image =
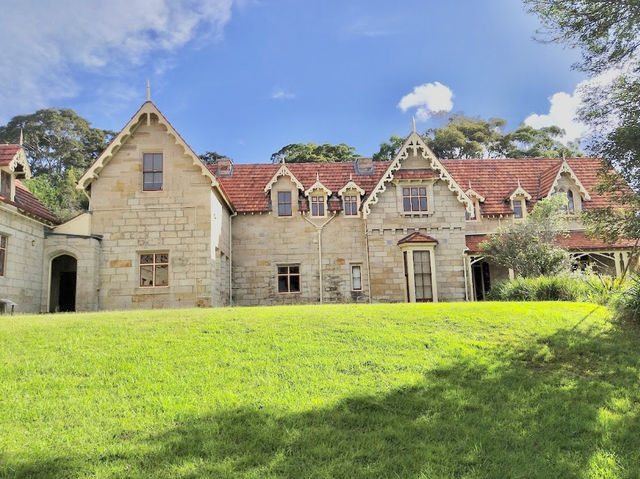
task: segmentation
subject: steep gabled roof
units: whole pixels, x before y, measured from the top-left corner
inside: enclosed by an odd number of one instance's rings
[[[166,127],[167,133],[175,138],[175,142],[183,148],[185,154],[191,158],[194,165],[200,168],[201,174],[209,179],[213,188],[218,189],[223,199],[231,209],[233,209],[229,200],[223,190],[219,188],[219,184],[214,174],[185,141],[182,137],[155,105],[150,101],[146,101],[134,115],[119,133],[115,136],[107,147],[95,161],[89,167],[78,181],[77,189],[86,189],[94,180],[98,178],[100,173],[103,169],[141,124],[146,121],[150,125],[152,116],[155,116],[160,124]]]
[[[0,195],[0,202],[6,203],[16,207],[25,214],[36,217],[38,219],[50,224],[58,224],[57,220],[53,215],[19,180],[16,180],[15,187],[15,193],[14,202]]]
[[[264,192],[267,193],[278,180],[280,177],[285,176],[289,177],[291,181],[295,184],[297,188],[304,191],[304,187],[298,180],[296,177],[287,166],[287,165],[283,163],[274,174],[264,188]]]
[[[265,187],[272,179],[281,166],[280,164],[234,164],[233,176],[217,177],[220,183],[238,212],[269,212],[268,195],[265,191]],[[356,174],[354,162],[326,163],[290,163],[285,165],[302,186],[303,191],[313,186],[319,173],[323,185],[332,192],[339,191],[352,180],[361,188],[365,197],[371,192],[388,166],[390,162],[373,162],[374,174]],[[211,171],[215,172],[215,166],[209,166]]]
[[[509,203],[505,199],[510,197],[519,179],[522,186],[532,197],[528,204],[529,210],[538,201],[546,197],[562,165],[563,159],[531,158],[522,159],[458,159],[440,160],[459,184],[466,185],[471,181],[476,192],[485,198],[483,205],[483,215],[509,215],[513,213]],[[566,161],[589,195],[591,199],[583,203],[584,209],[589,210],[595,208],[615,205],[611,197],[595,193],[595,187],[600,182],[599,175],[603,166],[601,160],[594,158],[571,158]]]
[[[429,161],[431,170],[437,172],[439,178],[445,181],[450,191],[456,194],[458,200],[465,205],[466,209],[471,213],[473,208],[473,204],[459,185],[433,153],[426,144],[420,135],[414,129],[405,140],[380,180],[369,196],[363,203],[362,207],[363,215],[366,218],[370,212],[371,207],[377,203],[378,199],[378,195],[386,190],[386,185],[395,178],[395,172],[400,169],[402,162],[410,156],[411,151],[415,157],[419,155]]]

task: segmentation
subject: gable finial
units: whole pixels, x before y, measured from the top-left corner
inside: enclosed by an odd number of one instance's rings
[[[350,175],[350,181],[353,181],[352,174],[351,172]]]
[[[285,156],[283,155],[281,159],[281,164],[283,164],[284,166],[285,162]]]
[[[415,117],[416,116],[412,116],[412,121],[411,125],[412,133],[414,133],[416,132]]]
[[[19,146],[22,147],[23,145],[23,128],[20,128],[20,129]]]
[[[317,170],[316,175],[316,182],[320,183],[318,182],[320,182],[319,177],[319,173]]]
[[[469,182],[469,190],[472,190],[472,185],[470,179]]]
[[[521,188],[521,185],[519,177],[518,180],[518,187]]]
[[[146,89],[147,93],[147,101],[151,101],[150,83],[150,81],[148,78],[147,83]]]

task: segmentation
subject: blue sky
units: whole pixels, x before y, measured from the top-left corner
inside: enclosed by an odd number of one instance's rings
[[[535,126],[556,123],[568,130],[570,140],[584,131],[572,118],[580,95],[574,90],[585,77],[569,68],[578,58],[577,53],[556,45],[536,43],[532,38],[539,25],[535,16],[526,13],[519,0],[402,0],[396,1],[192,0],[181,2],[166,0],[66,0],[9,0],[0,23],[0,42],[11,47],[0,63],[0,122],[45,106],[71,107],[98,127],[119,130],[146,98],[146,79],[151,80],[152,99],[197,153],[213,150],[231,157],[238,163],[267,162],[271,154],[290,142],[349,143],[362,155],[371,155],[391,134],[407,135],[412,115],[416,115],[419,131],[442,123],[442,109],[474,116],[506,118],[510,130],[525,121]]]

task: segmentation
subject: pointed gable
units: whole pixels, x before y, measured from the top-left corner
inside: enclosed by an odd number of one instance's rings
[[[316,178],[316,182],[309,188],[304,192],[305,196],[309,196],[312,192],[317,190],[322,191],[324,191],[325,195],[329,196],[333,193],[332,192],[322,184],[319,177],[319,173],[317,173]]]
[[[22,146],[17,144],[0,144],[0,167],[5,167],[15,174],[17,178],[31,178],[31,172],[25,152]]]
[[[439,243],[436,239],[432,237],[418,232],[414,232],[399,240],[397,244],[400,245],[410,243],[430,243],[428,244]]]
[[[283,162],[280,167],[267,183],[264,188],[264,192],[268,193],[279,178],[285,176],[289,177],[299,190],[304,191],[304,187],[302,184],[290,170]]]
[[[523,197],[527,200],[531,200],[533,198],[532,197],[522,186],[519,179],[516,187],[509,196],[508,199],[512,201],[518,197]]]
[[[556,174],[552,183],[546,193],[546,197],[550,196],[554,193],[563,174],[567,174],[575,185],[578,188],[583,199],[588,200],[592,200],[587,190],[577,176],[565,158],[562,163]]]
[[[194,166],[198,167],[202,175],[209,179],[213,188],[217,189],[223,199],[229,208],[233,209],[229,200],[223,189],[220,186],[215,176],[175,129],[167,119],[151,101],[146,101],[117,135],[112,140],[107,147],[96,160],[92,163],[79,180],[76,188],[86,190],[95,179],[99,178],[100,173],[109,162],[115,155],[127,142],[140,125],[146,122],[147,125],[151,124],[152,120],[157,120],[159,124],[165,127],[168,133],[174,140],[176,144],[182,147],[185,154],[190,157]]]
[[[378,202],[378,196],[387,189],[387,184],[393,180],[397,171],[401,168],[403,162],[410,157],[420,157],[426,160],[429,166],[436,174],[435,176],[445,182],[450,191],[454,193],[459,201],[464,204],[467,211],[471,213],[473,209],[473,203],[443,165],[429,148],[417,132],[414,129],[404,141],[403,144],[391,162],[380,180],[367,199],[364,201],[362,209],[365,218],[370,214],[372,206]]]

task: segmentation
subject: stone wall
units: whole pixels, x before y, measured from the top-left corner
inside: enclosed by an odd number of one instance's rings
[[[43,292],[42,271],[42,263],[44,243],[44,225],[21,214],[14,207],[3,204],[0,208],[0,234],[8,236],[8,246],[6,254],[5,275],[0,278],[0,299],[7,299],[16,303],[15,312],[26,313],[36,313],[40,311],[41,300]]]
[[[377,203],[372,206],[367,222],[367,228],[369,239],[372,296],[375,301],[406,301],[407,295],[402,254],[397,241],[416,231],[434,238],[439,242],[435,248],[436,277],[439,301],[459,301],[465,299],[463,252],[466,246],[465,239],[465,208],[443,180],[436,180],[433,186],[433,214],[414,217],[404,216],[397,189],[402,187],[402,182],[397,185],[389,183],[386,190],[379,195]]]
[[[363,222],[357,218],[347,218],[341,212],[334,216],[331,212],[325,218],[303,218],[298,212],[290,217],[278,217],[271,214],[239,215],[233,218],[233,288],[234,304],[245,305],[316,303],[320,301],[319,238],[318,227],[326,223],[322,231],[322,302],[368,302],[367,266]],[[301,286],[299,293],[278,293],[277,276],[277,266],[291,264],[300,264]],[[362,265],[362,291],[351,291],[351,264]]]
[[[99,303],[102,309],[154,308],[208,306],[219,303],[214,298],[212,275],[213,271],[211,259],[212,204],[210,179],[202,175],[201,169],[168,132],[166,128],[154,119],[149,126],[144,122],[107,164],[91,187],[92,233],[103,236],[100,266],[101,278]],[[139,278],[141,253],[167,252],[169,256],[169,285],[165,287],[140,287]],[[142,159],[145,152],[163,152],[163,191],[142,191]],[[215,221],[223,221],[222,214]]]
[[[50,277],[52,260],[59,256],[66,254],[75,258],[77,262],[76,291],[76,311],[96,311],[101,309],[99,299],[101,243],[99,239],[62,234],[55,234],[46,236],[42,265],[41,264],[43,291],[40,309],[43,313],[51,311],[51,290]]]

